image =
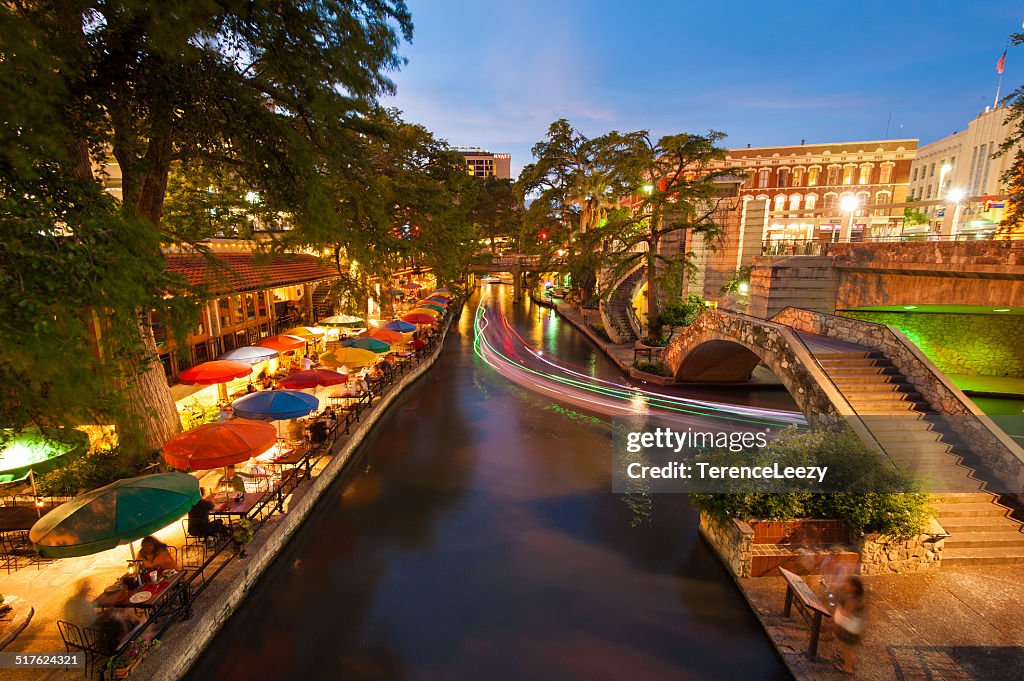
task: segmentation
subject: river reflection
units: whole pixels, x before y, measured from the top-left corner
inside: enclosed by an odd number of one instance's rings
[[[329,679],[490,680],[501,679],[682,679],[749,680],[789,678],[729,576],[696,534],[696,516],[684,495],[657,495],[643,522],[621,496],[610,494],[611,435],[594,415],[508,382],[473,353],[474,299],[453,328],[440,362],[396,402],[360,451],[360,458],[334,487],[188,676],[194,680]],[[513,306],[503,288],[491,287],[486,302],[503,312],[524,340],[599,377],[614,379],[618,373],[580,334],[546,310],[528,304]],[[786,409],[792,404],[775,395],[753,395],[748,404]]]

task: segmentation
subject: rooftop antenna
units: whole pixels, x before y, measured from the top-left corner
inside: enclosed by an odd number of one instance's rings
[[[888,139],[889,131],[891,120],[892,114],[890,110],[888,117],[886,126],[885,135],[884,139],[887,140]]]

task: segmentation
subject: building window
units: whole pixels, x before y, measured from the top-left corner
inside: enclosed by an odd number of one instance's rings
[[[240,295],[235,297],[233,301],[234,305],[233,309],[234,313],[233,317],[235,324],[240,324],[244,323],[244,308],[243,297]]]
[[[871,196],[869,192],[863,191],[857,193],[856,197],[858,208],[854,215],[859,217],[867,215],[866,206],[870,204],[871,200]]]
[[[785,187],[789,186],[789,169],[785,168],[780,168],[777,172],[777,187]]]
[[[840,181],[842,169],[839,165],[833,165],[828,167],[827,176],[827,185],[832,186],[836,186],[840,184]]]
[[[766,168],[759,171],[758,178],[758,188],[764,188],[768,186],[770,170]]]
[[[256,294],[257,313],[261,318],[265,318],[268,316],[267,293],[265,292],[260,292]]]
[[[218,299],[218,310],[220,326],[223,327],[227,327],[231,325],[230,310],[230,300],[227,298]]]
[[[881,166],[879,181],[880,184],[887,184],[892,182],[892,175],[894,167],[894,164],[890,162],[885,162]]]
[[[913,170],[911,182],[916,182],[918,177],[918,172],[919,168],[915,167]],[[885,177],[885,170],[883,167],[883,177]],[[887,180],[883,180],[884,183]]]
[[[885,207],[889,202],[890,204],[891,197],[890,193],[886,191],[882,191],[875,194],[875,203],[877,207],[874,213],[877,216],[882,216],[887,215],[889,209]]]
[[[256,318],[256,311],[254,295],[250,293],[245,295],[246,309],[246,317],[248,320],[252,320]]]
[[[926,195],[926,199],[931,199],[932,195],[932,190],[933,188],[930,184],[927,188]]]
[[[817,198],[817,194],[808,194],[805,198],[805,210],[814,210],[816,206]]]
[[[864,185],[870,183],[871,175],[873,168],[873,164],[867,163],[861,165],[859,171],[858,184]]]
[[[853,182],[855,170],[856,170],[857,166],[853,164],[849,164],[843,167],[843,171],[842,184],[847,185],[851,184]]]
[[[815,186],[818,184],[818,180],[820,171],[820,167],[816,166],[812,166],[808,171],[807,184],[809,186]]]
[[[789,198],[789,211],[798,211],[800,207],[801,200],[801,196],[798,194],[792,194]]]
[[[793,169],[792,174],[792,186],[796,187],[803,186],[804,176],[804,169],[799,167]]]
[[[780,194],[775,196],[774,203],[774,211],[781,211],[785,210],[786,195]]]
[[[934,176],[935,167],[936,163],[932,163],[929,167],[929,171],[928,176],[929,178]]]
[[[839,195],[833,192],[829,192],[824,195],[824,205],[825,211],[829,214],[834,214],[838,211],[839,201]]]

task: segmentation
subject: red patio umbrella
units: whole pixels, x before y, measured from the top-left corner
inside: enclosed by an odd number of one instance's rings
[[[279,381],[279,385],[288,389],[296,389],[313,388],[321,386],[325,386],[336,385],[347,381],[347,376],[331,370],[321,369],[315,369],[297,372]]]
[[[212,360],[195,366],[180,373],[178,378],[181,383],[188,385],[209,385],[226,382],[236,378],[242,378],[249,375],[253,369],[252,365],[243,362],[228,360]]]
[[[413,312],[414,313],[407,314],[401,317],[402,320],[410,323],[419,324],[430,324],[435,321],[435,317],[432,316],[425,313]]]
[[[202,424],[168,441],[163,447],[163,456],[169,464],[179,469],[208,470],[242,462],[269,449],[276,442],[277,434],[275,427],[269,423],[244,419],[233,419],[223,422]]]
[[[306,343],[306,339],[297,336],[285,335],[273,336],[259,340],[256,345],[273,349],[283,353],[305,347]]]

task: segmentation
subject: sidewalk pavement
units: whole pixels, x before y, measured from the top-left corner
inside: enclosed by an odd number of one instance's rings
[[[931,574],[863,576],[867,590],[867,624],[863,643],[858,650],[854,679],[873,681],[999,681],[1022,678],[1024,667],[1024,628],[1020,622],[1020,604],[1024,602],[1024,583],[1021,566],[991,566],[983,568],[946,569]],[[833,641],[821,641],[817,661],[806,658],[810,630],[796,610],[790,619],[781,618],[786,586],[781,577],[740,579],[738,584],[797,681],[815,681],[852,678],[833,668],[832,660],[838,649]]]

